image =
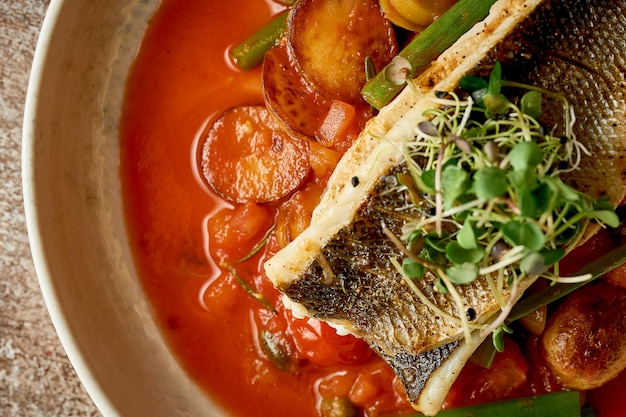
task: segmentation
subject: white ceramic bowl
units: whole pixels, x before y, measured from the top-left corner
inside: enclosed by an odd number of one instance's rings
[[[187,376],[178,364],[162,338],[136,275],[125,231],[119,176],[118,122],[126,74],[137,49],[148,20],[158,5],[158,0],[118,0],[96,1],[53,0],[46,16],[35,55],[25,110],[23,149],[23,175],[26,218],[36,270],[47,306],[62,343],[80,378],[102,414],[107,417],[172,416],[217,416],[223,414]]]

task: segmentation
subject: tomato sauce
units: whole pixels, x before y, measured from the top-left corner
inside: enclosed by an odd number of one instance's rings
[[[296,319],[282,305],[278,295],[262,272],[262,263],[284,243],[284,236],[296,235],[306,224],[306,217],[290,223],[279,220],[309,213],[315,205],[333,164],[348,145],[340,142],[333,151],[318,145],[310,147],[313,176],[303,190],[282,204],[228,203],[213,192],[203,179],[199,166],[202,144],[209,126],[226,110],[238,105],[263,105],[260,68],[244,73],[231,65],[226,51],[269,21],[283,7],[271,1],[233,0],[227,2],[199,0],[164,0],[148,29],[129,78],[121,126],[121,174],[129,232],[139,274],[163,332],[184,368],[210,396],[235,416],[318,416],[325,398],[347,398],[368,416],[412,414],[397,377],[363,342],[352,337],[339,337],[330,327],[314,320]],[[531,341],[524,346],[506,349],[493,373],[470,368],[458,380],[446,403],[448,407],[561,389],[531,369],[539,369]],[[238,262],[269,235],[266,245],[247,260]],[[606,390],[612,394],[620,390],[624,383],[615,381]],[[601,417],[616,417],[610,410],[597,415]],[[248,292],[262,294],[265,305]],[[606,402],[599,392],[595,400]],[[489,386],[488,395],[479,392]],[[494,393],[496,387],[507,392]]]
[[[121,171],[128,224],[140,277],[168,342],[188,372],[209,394],[235,415],[276,416],[316,416],[323,394],[341,392],[348,396],[360,372],[345,366],[356,363],[369,367],[382,382],[361,381],[361,398],[376,395],[375,409],[393,411],[408,406],[393,389],[394,374],[359,340],[329,335],[333,330],[314,322],[287,319],[284,309],[272,314],[242,289],[228,269],[218,266],[220,262],[236,260],[250,251],[271,227],[277,214],[277,207],[253,204],[234,205],[221,200],[204,182],[198,164],[203,139],[210,124],[226,110],[234,106],[263,104],[260,69],[244,72],[233,67],[226,55],[227,50],[266,23],[281,7],[269,1],[233,0],[229,2],[185,1],[165,0],[152,20],[130,75],[121,126]],[[279,369],[262,348],[261,329],[271,330],[273,335],[297,334],[299,346],[285,347],[298,365],[297,369]],[[251,259],[237,265],[237,275],[251,284],[273,304],[280,306],[278,295],[260,271],[262,262],[276,245],[272,243]],[[310,193],[294,198],[292,205],[314,207],[323,186],[313,181],[308,187]],[[325,347],[314,342],[322,336],[331,343]],[[318,151],[318,159],[337,159]],[[328,176],[320,162],[319,173]]]

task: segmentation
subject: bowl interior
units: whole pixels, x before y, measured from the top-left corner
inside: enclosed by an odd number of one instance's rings
[[[49,8],[37,48],[30,82],[24,121],[23,164],[24,196],[28,230],[38,277],[51,317],[63,344],[89,394],[105,416],[123,416],[222,415],[221,410],[185,375],[162,338],[136,274],[126,234],[120,186],[118,122],[123,99],[125,79],[150,17],[158,6],[157,0],[114,0],[103,2],[81,2],[53,0]]]

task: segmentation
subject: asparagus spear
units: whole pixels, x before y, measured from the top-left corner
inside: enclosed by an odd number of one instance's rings
[[[411,76],[421,72],[436,58],[466,32],[477,22],[483,19],[488,15],[489,11],[495,0],[460,0],[438,19],[431,24],[402,50],[399,55],[409,61],[412,67]],[[404,86],[404,84],[398,85],[396,81],[389,79],[387,72],[388,66],[366,84],[362,91],[363,98],[375,108],[380,109],[392,100]]]

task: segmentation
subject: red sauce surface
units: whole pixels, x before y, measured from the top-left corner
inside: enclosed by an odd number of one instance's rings
[[[241,104],[262,104],[260,69],[242,73],[230,65],[225,51],[266,23],[280,7],[270,1],[232,0],[227,2],[199,0],[165,0],[150,25],[130,75],[121,128],[121,173],[129,231],[140,276],[168,342],[190,375],[229,411],[238,416],[316,416],[323,396],[344,396],[367,409],[366,416],[406,414],[410,411],[397,380],[388,366],[353,339],[339,339],[326,328],[316,329],[314,324],[292,320],[276,301],[278,296],[262,273],[261,263],[277,247],[274,240],[252,259],[236,266],[240,275],[279,306],[278,315],[272,315],[238,285],[227,270],[216,265],[221,261],[234,261],[249,251],[271,227],[278,209],[276,205],[235,207],[216,196],[205,183],[198,167],[201,144],[208,126],[226,109]],[[293,338],[297,346],[288,346],[298,364],[296,372],[291,368],[280,370],[262,353],[258,336],[262,327]],[[240,244],[215,245],[217,237],[207,232],[213,223],[235,228],[232,214],[244,209],[256,210],[258,222],[239,226],[250,234],[240,237]],[[623,391],[623,382],[617,381],[592,396],[595,403],[609,404],[605,398]],[[533,366],[531,353],[524,359],[518,349],[510,349],[501,364],[514,359],[521,369]],[[514,370],[500,373],[513,379],[498,380],[485,376],[489,383],[502,386],[515,379],[519,383],[519,373]],[[450,405],[469,403],[456,389],[449,398]],[[617,408],[605,405],[597,417],[617,417]],[[528,384],[504,393],[500,397],[528,394]],[[313,201],[321,189],[320,182],[314,184],[307,200]],[[461,378],[456,386],[471,391],[470,382]],[[326,342],[320,343],[316,330],[321,332]]]
[[[323,354],[311,352],[310,358],[300,358],[300,362],[312,362],[293,373],[279,370],[260,353],[257,327],[262,326],[285,327],[285,320],[269,320],[266,311],[236,284],[231,276],[216,265],[216,260],[235,259],[248,252],[251,240],[226,251],[212,247],[215,237],[208,234],[209,223],[219,209],[233,207],[218,197],[205,185],[197,166],[203,135],[212,121],[228,108],[243,104],[263,104],[259,69],[244,73],[233,68],[225,55],[226,50],[266,23],[278,7],[270,2],[243,0],[224,2],[208,2],[204,0],[170,1],[165,0],[152,21],[130,75],[121,128],[121,171],[129,229],[140,276],[167,339],[189,373],[211,395],[236,415],[277,416],[316,416],[319,396],[315,391],[324,390],[327,385],[344,385],[343,392],[351,388],[359,372],[349,372],[339,363],[323,369],[314,362],[324,362]],[[239,267],[238,272],[274,301],[278,296],[260,272],[265,253],[260,254]],[[383,373],[390,385],[394,374],[367,350],[363,358],[357,359],[376,375]],[[277,207],[265,207],[265,211],[270,227]],[[396,402],[396,393],[386,388],[389,404]]]

